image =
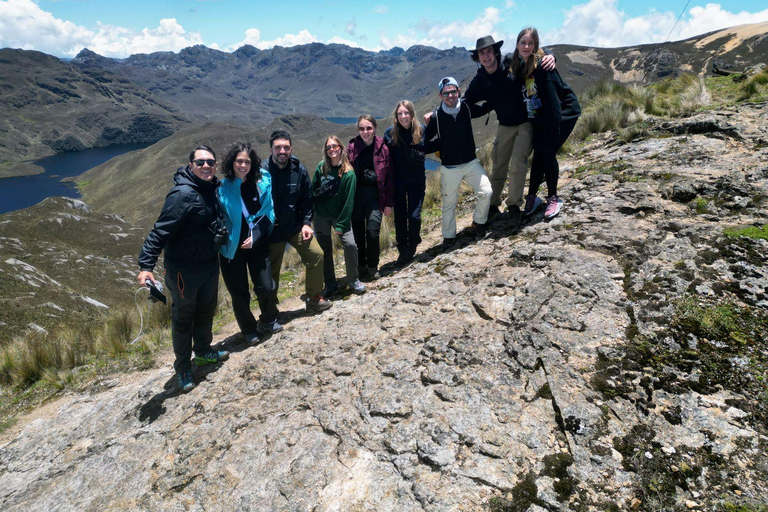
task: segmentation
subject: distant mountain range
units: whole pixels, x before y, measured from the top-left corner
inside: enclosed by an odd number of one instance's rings
[[[1,49],[0,54],[0,105],[4,114],[0,117],[0,177],[19,173],[13,171],[13,164],[63,152],[124,143],[153,142],[170,135],[189,122],[185,113],[162,101],[142,87],[122,76],[97,67],[79,66],[39,52],[7,49]]]
[[[125,142],[155,142],[193,121],[223,121],[254,128],[262,127],[278,116],[301,113],[324,117],[355,117],[363,112],[387,117],[396,103],[404,97],[430,109],[436,101],[435,86],[440,78],[449,74],[466,81],[476,73],[476,67],[463,47],[443,50],[423,46],[372,52],[343,45],[314,43],[287,48],[277,47],[265,51],[246,45],[231,54],[198,45],[176,52],[131,55],[128,59],[107,59],[85,48],[69,63],[38,52],[5,49],[0,51],[0,103],[5,109],[0,124],[0,176],[19,172],[18,162],[58,152]],[[768,60],[768,23],[735,27],[676,42],[608,49],[566,45],[552,45],[562,77],[580,93],[599,80],[648,83],[686,72],[705,74],[715,65],[723,69],[741,69]],[[502,50],[511,51],[515,42],[507,40]]]

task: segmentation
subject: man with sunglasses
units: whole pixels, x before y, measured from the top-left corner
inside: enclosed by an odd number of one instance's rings
[[[454,245],[456,234],[456,223],[455,214],[461,182],[465,181],[471,186],[477,197],[473,218],[472,229],[478,236],[484,236],[487,230],[487,218],[492,190],[490,182],[483,167],[476,156],[471,118],[483,115],[486,111],[480,106],[461,101],[458,83],[454,77],[445,77],[439,83],[440,106],[429,118],[424,137],[426,143],[436,137],[442,165],[439,169],[441,177],[443,250],[448,250]]]
[[[138,260],[141,271],[137,277],[141,285],[155,282],[153,271],[162,250],[165,255],[165,281],[172,298],[172,338],[175,357],[174,365],[180,390],[186,393],[196,387],[191,372],[191,355],[195,353],[194,362],[196,366],[215,364],[228,358],[230,352],[214,350],[211,346],[213,318],[217,303],[219,266],[217,255],[219,248],[227,236],[219,210],[216,194],[217,185],[215,152],[209,147],[200,145],[194,148],[189,156],[189,164],[178,169],[173,178],[174,185],[166,197],[162,211],[145,241]]]

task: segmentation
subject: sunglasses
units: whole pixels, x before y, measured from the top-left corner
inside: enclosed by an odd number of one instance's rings
[[[337,144],[330,144],[325,147],[326,151],[330,151],[332,150],[339,149],[341,146]]]
[[[371,126],[366,126],[368,127],[359,127],[358,130],[362,132],[372,131],[375,129]]]
[[[449,98],[447,97],[458,95],[458,90],[451,90],[453,91],[448,91],[441,93],[441,96],[444,98]]]
[[[193,162],[196,166],[201,167],[202,167],[206,164],[210,167],[214,167],[216,164],[216,160],[214,159],[197,159],[193,160]]]

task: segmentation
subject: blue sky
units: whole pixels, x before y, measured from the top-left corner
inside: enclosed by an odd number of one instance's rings
[[[488,33],[510,42],[525,25],[537,26],[544,44],[564,43],[603,47],[615,47],[682,39],[719,29],[749,23],[768,22],[768,6],[764,0],[735,0],[709,3],[699,0],[538,0],[534,1],[500,0],[485,3],[450,0],[435,1],[391,0],[354,1],[350,0],[318,0],[313,2],[289,0],[153,0],[108,1],[98,0],[0,0],[0,47],[34,49],[62,57],[72,57],[85,46],[104,56],[119,57],[156,51],[176,51],[196,43],[230,52],[247,43],[263,49],[277,45],[288,46],[312,42],[341,43],[376,51],[397,46],[407,48],[415,44],[426,44],[440,48],[473,47],[476,39]]]

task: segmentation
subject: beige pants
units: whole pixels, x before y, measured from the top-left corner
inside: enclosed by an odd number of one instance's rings
[[[533,134],[532,127],[529,121],[517,126],[498,126],[496,137],[493,145],[492,154],[493,167],[491,175],[491,183],[493,191],[490,205],[501,206],[501,194],[506,181],[508,184],[508,196],[506,202],[507,206],[515,206],[522,207],[524,202],[524,190],[528,164],[528,160],[533,148]]]
[[[477,201],[473,217],[473,221],[478,224],[486,224],[492,190],[490,182],[483,168],[478,159],[474,160],[466,164],[448,167],[440,166],[439,170],[441,178],[442,204],[442,232],[443,238],[456,238],[456,223],[455,210],[457,205],[460,187],[462,180],[468,183],[476,194]]]

